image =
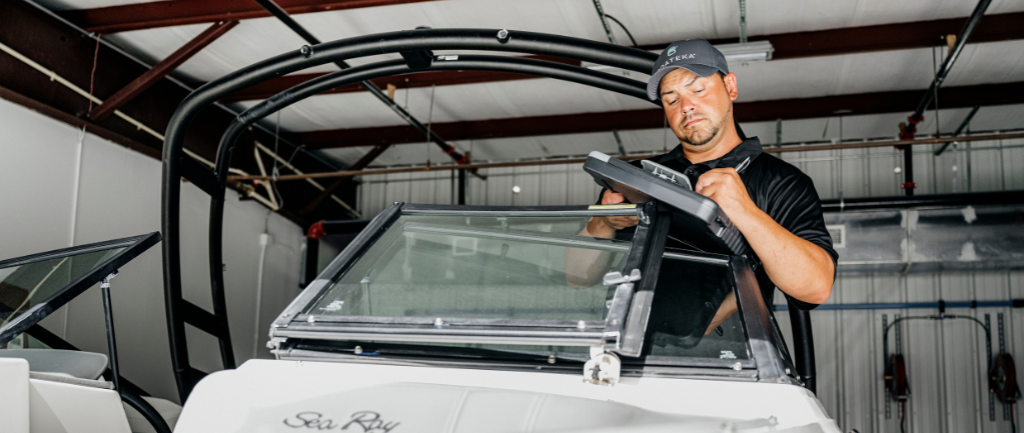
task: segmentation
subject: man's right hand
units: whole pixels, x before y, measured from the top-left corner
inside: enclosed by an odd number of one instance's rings
[[[614,237],[615,232],[619,230],[637,225],[639,222],[638,218],[634,216],[609,216],[607,217],[593,217],[585,229],[588,235],[595,237],[608,238]],[[602,196],[601,205],[610,205],[626,203],[625,197],[621,194],[606,190]]]

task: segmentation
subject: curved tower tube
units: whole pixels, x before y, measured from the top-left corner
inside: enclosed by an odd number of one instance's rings
[[[201,374],[189,366],[184,327],[185,320],[220,338],[223,367],[233,368],[234,364],[227,324],[222,264],[222,234],[224,197],[231,156],[237,138],[247,126],[289,105],[333,88],[368,79],[419,72],[446,70],[478,70],[510,72],[560,79],[646,99],[645,83],[581,67],[518,57],[461,55],[455,60],[436,60],[431,65],[414,69],[402,61],[387,61],[336,72],[299,85],[266,100],[240,114],[226,130],[220,143],[213,173],[183,156],[182,147],[188,127],[201,110],[233,92],[282,75],[331,62],[380,54],[436,50],[465,50],[511,52],[553,56],[594,63],[648,74],[658,55],[641,50],[582,39],[547,34],[489,29],[424,29],[364,36],[309,46],[259,62],[206,84],[184,99],[168,124],[164,149],[162,214],[164,282],[168,327],[175,378],[181,401],[185,401]],[[211,285],[215,312],[211,315],[182,299],[179,232],[180,178],[184,176],[212,196],[209,233]],[[814,351],[797,340],[797,358],[804,349]]]

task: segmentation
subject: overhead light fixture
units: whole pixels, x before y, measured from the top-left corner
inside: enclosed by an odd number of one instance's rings
[[[728,63],[745,63],[757,61],[764,61],[771,60],[773,55],[774,49],[769,41],[758,41],[754,42],[715,45],[715,47],[723,53]]]
[[[772,60],[774,49],[770,42],[766,40],[753,42],[715,45],[714,47],[721,51],[725,57],[727,62],[731,64],[742,64],[753,62]],[[625,71],[621,68],[612,66],[583,62],[582,66],[589,69],[608,72],[619,71]],[[651,51],[659,55],[661,51]]]

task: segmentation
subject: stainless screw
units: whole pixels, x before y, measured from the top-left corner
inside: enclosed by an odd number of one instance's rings
[[[363,351],[364,350],[360,347],[362,346],[355,346],[354,350],[354,354],[361,354]]]
[[[307,322],[312,323],[316,322],[315,321],[315,317],[313,315],[309,315],[307,318]]]
[[[313,49],[310,45],[304,45],[300,48],[300,52],[304,58],[310,58],[313,54]]]
[[[509,39],[509,33],[507,29],[501,29],[497,34],[497,38],[500,43],[507,43]]]
[[[586,329],[587,325],[586,325],[585,321],[581,320],[577,322],[577,328],[583,330],[581,329]]]
[[[556,362],[556,358],[554,355],[550,355],[547,361],[550,364],[555,364]]]
[[[737,363],[733,364],[732,368],[737,371],[741,371],[742,369],[743,368],[741,363],[739,362],[735,362]]]
[[[434,322],[434,326],[442,326],[444,323],[445,322],[441,319],[443,318],[436,318]]]

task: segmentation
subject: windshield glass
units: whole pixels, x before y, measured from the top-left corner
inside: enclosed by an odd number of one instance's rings
[[[728,304],[733,293],[730,269],[724,262],[675,253],[666,253],[663,259],[641,356],[637,357],[620,356],[625,365],[700,365],[719,364],[724,367],[732,367],[734,363],[752,359],[745,330],[738,309],[717,326],[712,326],[714,317],[723,303]],[[359,342],[366,351],[384,354],[393,353],[458,356],[455,351],[442,352],[426,347],[416,350],[417,346],[442,346],[448,348],[468,348],[463,355],[475,358],[486,357],[501,359],[506,352],[511,360],[520,355],[532,355],[536,359],[545,359],[550,356],[565,360],[586,361],[590,356],[588,347],[493,344],[409,343],[401,344],[378,342]]]
[[[662,357],[685,357],[746,360],[750,358],[746,334],[738,313],[733,313],[718,326],[713,326],[713,320],[724,302],[726,311],[733,305],[731,269],[723,262],[707,261],[681,254],[667,253],[663,259],[645,339],[645,352],[648,356],[648,362],[656,361]]]
[[[302,313],[319,317],[339,319],[358,317],[397,317],[487,319],[564,320],[603,324],[613,290],[601,284],[601,277],[609,271],[622,269],[630,244],[628,235],[622,239],[602,239],[579,235],[589,220],[589,216],[518,217],[433,215],[402,215]]]
[[[123,250],[122,246],[57,257],[20,265],[16,265],[0,268],[0,327],[6,325],[16,317],[53,295]]]

